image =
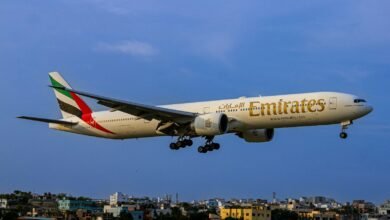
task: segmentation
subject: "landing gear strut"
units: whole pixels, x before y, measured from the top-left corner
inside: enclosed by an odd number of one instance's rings
[[[348,126],[353,124],[353,122],[351,121],[345,121],[347,122],[342,122],[341,125],[342,126],[342,130],[340,134],[340,138],[342,139],[346,139],[348,137],[348,133],[347,135],[346,131],[348,128]]]
[[[199,146],[198,148],[198,152],[201,153],[207,153],[208,151],[219,150],[220,148],[220,144],[216,143],[213,142],[214,136],[207,136],[206,138],[206,142],[204,146]]]
[[[193,145],[193,141],[189,138],[187,138],[182,136],[178,138],[177,142],[170,143],[170,149],[174,150],[178,150],[178,149],[187,147],[188,145],[188,147]]]

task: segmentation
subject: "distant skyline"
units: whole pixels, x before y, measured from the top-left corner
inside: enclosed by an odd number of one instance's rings
[[[2,94],[0,138],[0,193],[11,192],[16,189],[42,193],[48,191],[55,193],[65,192],[97,198],[105,198],[116,191],[137,195],[159,195],[179,193],[181,198],[188,201],[214,197],[237,198],[271,198],[274,191],[281,198],[322,195],[344,201],[362,198],[379,204],[390,198],[390,146],[390,122],[388,96],[390,92],[390,2],[384,0],[374,1],[302,1],[298,2],[272,1],[205,1],[187,2],[179,1],[69,0],[50,1],[6,0],[0,2],[0,86]],[[58,119],[60,114],[53,92],[48,88],[50,71],[60,71],[74,88],[116,98],[153,105],[249,96],[268,95],[320,91],[336,91],[356,94],[368,100],[375,108],[374,112],[353,124],[348,131],[350,136],[348,140],[339,140],[340,126],[329,126],[283,129],[277,129],[274,140],[270,143],[248,144],[234,134],[216,138],[222,146],[220,151],[204,155],[196,153],[196,147],[204,141],[197,138],[192,148],[172,152],[168,146],[173,139],[169,137],[119,141],[100,139],[53,131],[43,124],[17,120],[17,116],[25,114]],[[87,100],[95,110],[105,109],[91,100]]]
[[[210,197],[195,199],[186,200],[181,198],[179,194],[174,193],[170,194],[158,195],[137,195],[129,194],[125,192],[120,192],[116,191],[111,193],[105,197],[87,197],[84,195],[74,195],[70,193],[62,192],[55,193],[51,192],[37,192],[25,191],[35,195],[43,195],[47,193],[55,194],[57,195],[61,194],[65,194],[67,198],[72,197],[77,199],[79,197],[86,198],[94,200],[110,200],[111,196],[117,193],[122,194],[126,199],[133,198],[137,199],[139,198],[160,199],[170,199],[174,203],[176,203],[176,199],[178,199],[178,202],[192,202],[196,201],[196,202],[215,199],[227,201],[238,200],[259,200],[257,199],[263,200],[267,200],[268,203],[273,203],[273,198],[247,197],[243,198],[235,197],[227,198],[219,196],[215,197]],[[366,202],[373,202],[362,198],[355,199],[348,201],[342,201],[337,198],[330,197],[325,195],[302,195],[297,197],[278,198],[276,195],[276,202],[281,203],[286,202],[291,199],[299,200],[304,198],[308,199],[317,197],[321,197],[333,200],[339,204],[352,203],[355,201],[362,200]],[[374,205],[378,206],[390,200],[388,199],[383,201]],[[15,191],[0,193],[1,194],[11,194],[15,192],[20,190],[13,190]]]

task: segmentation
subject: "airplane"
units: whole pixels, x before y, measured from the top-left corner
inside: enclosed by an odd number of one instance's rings
[[[205,139],[205,144],[198,147],[198,152],[203,153],[220,149],[220,144],[213,141],[216,136],[232,133],[243,139],[247,142],[256,143],[273,141],[275,130],[279,128],[340,124],[341,128],[340,138],[346,139],[348,135],[345,130],[355,121],[373,111],[373,107],[368,104],[366,100],[353,95],[335,92],[320,92],[257,97],[243,97],[232,99],[154,106],[105,97],[73,89],[58,72],[50,72],[49,77],[62,114],[62,119],[52,119],[24,116],[18,118],[48,123],[49,128],[84,135],[113,139],[125,139],[161,136],[168,136],[177,137],[177,142],[171,142],[169,146],[173,151],[193,145],[192,138],[201,137]],[[94,112],[80,96],[97,100],[97,103],[109,108],[109,110]]]

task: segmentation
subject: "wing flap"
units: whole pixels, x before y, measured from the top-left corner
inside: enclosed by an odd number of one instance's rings
[[[66,125],[75,125],[78,123],[76,122],[72,122],[59,120],[51,119],[41,118],[25,116],[21,116],[16,118],[30,120],[35,121],[47,123],[52,123]]]

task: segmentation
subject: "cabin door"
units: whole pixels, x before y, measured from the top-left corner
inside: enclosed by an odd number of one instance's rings
[[[336,110],[337,108],[337,97],[331,97],[329,101],[329,109],[332,110]]]

